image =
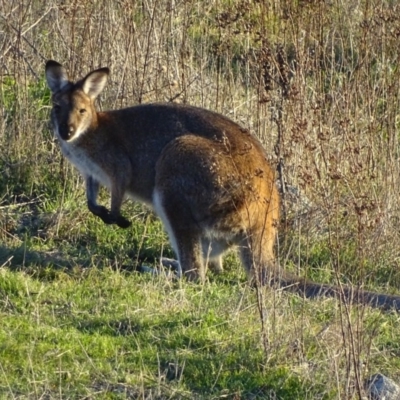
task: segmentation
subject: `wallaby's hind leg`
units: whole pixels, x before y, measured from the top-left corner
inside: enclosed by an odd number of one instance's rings
[[[203,256],[204,263],[215,273],[223,273],[223,255],[230,246],[225,240],[221,240],[215,239],[211,240],[207,238],[202,240]]]
[[[201,248],[200,237],[197,235],[193,234],[193,231],[178,228],[174,229],[175,239],[178,243],[178,250],[177,248],[179,262],[181,266],[183,275],[187,277],[189,280],[196,281],[198,280],[203,282],[205,278],[205,272],[203,264]]]
[[[223,257],[221,256],[210,259],[208,262],[208,266],[214,273],[219,274],[223,273],[224,269],[223,268]]]
[[[179,193],[161,193],[156,189],[153,198],[153,202],[156,212],[163,222],[169,237],[169,239],[176,254],[182,271],[182,274],[190,280],[197,280],[204,281],[205,277],[203,262],[201,235],[199,228],[190,213],[189,209],[181,198]]]
[[[276,277],[276,262],[274,253],[275,233],[275,228],[271,227],[270,231],[262,229],[253,231],[248,231],[240,241],[239,246],[240,257],[243,265],[244,265],[248,278],[251,283],[260,285],[271,284]]]

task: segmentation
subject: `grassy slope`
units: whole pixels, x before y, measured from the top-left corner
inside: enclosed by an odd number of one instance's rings
[[[286,363],[267,369],[260,344],[257,316],[253,297],[246,287],[234,286],[221,282],[213,282],[203,287],[196,286],[105,270],[92,269],[72,276],[61,272],[49,280],[39,281],[22,273],[2,273],[5,281],[1,290],[9,294],[3,308],[1,337],[2,345],[2,393],[17,396],[21,393],[40,396],[46,393],[51,396],[71,397],[93,394],[97,396],[126,391],[134,398],[140,394],[154,398],[163,398],[168,396],[205,398],[221,395],[257,396],[261,398],[269,393],[275,393],[280,397],[313,398],[317,392],[324,393],[326,389],[291,372]]]
[[[149,1],[137,6],[104,1],[98,10],[89,2],[67,2],[64,8],[23,2],[14,10],[7,1],[0,7],[5,41],[4,71],[1,82],[0,191],[0,396],[6,398],[265,398],[304,399],[357,397],[357,388],[364,378],[378,371],[400,380],[398,315],[361,308],[348,308],[331,300],[308,301],[266,289],[262,301],[266,320],[262,329],[256,294],[248,288],[235,256],[226,258],[226,275],[213,277],[203,286],[132,272],[138,263],[154,265],[160,255],[173,256],[159,221],[143,207],[127,203],[123,211],[135,224],[127,231],[104,225],[86,210],[81,178],[62,158],[47,126],[49,94],[43,79],[43,57],[65,61],[76,76],[98,65],[110,64],[113,72],[105,102],[112,107],[144,101],[177,99],[215,109],[252,128],[264,141],[273,161],[285,157],[287,180],[308,194],[314,210],[304,220],[297,204],[288,204],[288,215],[300,215],[283,235],[278,252],[282,265],[321,281],[336,282],[336,275],[345,282],[365,283],[374,290],[396,292],[400,281],[397,246],[397,138],[398,72],[393,63],[397,43],[390,36],[399,26],[397,14],[383,1],[373,5],[381,11],[372,15],[368,5],[351,1],[348,5],[326,6],[289,2],[269,9],[243,2],[198,2],[193,0],[165,13],[169,2]],[[275,82],[268,93],[260,91],[257,80],[268,62]],[[294,68],[292,95],[282,101],[284,68]],[[260,56],[257,32],[263,30],[270,43],[264,44],[271,53]],[[275,44],[283,45],[287,62],[279,72],[280,56]],[[274,151],[281,127],[287,136],[281,137],[282,155]],[[16,42],[15,28],[21,28],[26,41]],[[297,70],[292,66],[293,51],[297,54]],[[283,105],[283,118],[275,112]],[[107,193],[102,193],[102,202],[108,202]]]

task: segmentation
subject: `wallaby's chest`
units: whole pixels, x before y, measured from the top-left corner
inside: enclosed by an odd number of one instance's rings
[[[82,175],[87,176],[91,176],[103,185],[109,188],[111,184],[109,175],[104,167],[91,156],[88,153],[85,149],[77,146],[73,144],[62,141],[60,141],[61,148],[63,153],[72,164],[80,171]]]

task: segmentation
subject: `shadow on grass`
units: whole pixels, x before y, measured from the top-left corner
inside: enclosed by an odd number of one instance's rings
[[[0,268],[6,267],[12,271],[23,271],[39,279],[45,278],[47,281],[61,271],[68,273],[75,273],[80,270],[86,269],[92,267],[102,268],[107,267],[113,270],[129,274],[134,273],[144,273],[148,272],[144,264],[157,264],[159,262],[155,254],[150,257],[148,255],[136,257],[132,254],[131,257],[131,262],[124,264],[119,263],[108,254],[99,254],[94,257],[90,254],[90,251],[81,246],[79,252],[75,251],[73,252],[56,250],[48,251],[41,251],[29,249],[24,242],[20,246],[14,247],[10,247],[0,244]],[[153,269],[150,266],[148,270]]]
[[[0,268],[5,266],[13,270],[29,269],[33,267],[41,267],[45,268],[52,267],[56,269],[67,269],[73,267],[74,263],[73,260],[67,259],[64,255],[57,251],[49,252],[37,251],[28,249],[23,243],[21,246],[11,248],[0,244]],[[88,263],[88,260],[84,260],[84,264]]]

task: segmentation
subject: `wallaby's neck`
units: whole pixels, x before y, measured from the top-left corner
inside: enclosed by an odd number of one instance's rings
[[[113,115],[112,111],[105,111],[103,112],[96,112],[96,114],[94,118],[93,119],[93,124],[92,124],[95,129],[97,129],[101,126],[103,128],[109,127],[111,125],[116,124],[117,121]]]

